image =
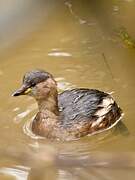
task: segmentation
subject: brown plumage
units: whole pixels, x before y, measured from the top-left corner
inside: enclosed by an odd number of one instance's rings
[[[17,96],[26,94],[34,97],[38,104],[39,111],[33,121],[32,126],[32,131],[37,135],[43,136],[48,138],[62,140],[71,140],[76,139],[89,134],[95,134],[111,128],[120,120],[122,112],[110,94],[98,90],[92,89],[85,89],[81,88],[70,90],[65,91],[58,95],[57,89],[57,85],[52,75],[46,71],[40,70],[35,70],[25,74],[22,87],[13,94],[13,96]]]

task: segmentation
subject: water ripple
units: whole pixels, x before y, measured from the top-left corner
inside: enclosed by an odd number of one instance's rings
[[[18,180],[26,180],[28,176],[28,174],[29,168],[24,167],[20,166],[21,167],[17,166],[19,167],[9,168],[6,167],[0,168],[0,174],[6,175],[7,177],[7,175],[13,177]]]
[[[61,57],[71,57],[73,55],[67,52],[53,51],[54,52],[50,52],[49,51],[48,56]]]

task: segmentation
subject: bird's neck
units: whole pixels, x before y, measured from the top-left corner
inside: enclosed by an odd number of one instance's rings
[[[59,115],[58,100],[58,95],[55,94],[55,95],[47,97],[46,99],[41,99],[38,101],[38,105],[39,111],[43,113],[47,113],[47,115],[49,111],[49,115],[50,114],[58,116]]]

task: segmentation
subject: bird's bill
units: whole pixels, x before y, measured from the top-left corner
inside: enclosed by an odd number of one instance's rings
[[[27,95],[27,94],[31,92],[32,89],[31,88],[26,86],[27,85],[22,85],[22,87],[15,91],[12,95],[13,96]]]

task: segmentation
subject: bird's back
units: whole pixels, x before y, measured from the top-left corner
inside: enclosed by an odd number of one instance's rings
[[[74,125],[80,121],[84,121],[84,123],[96,122],[94,123],[96,123],[99,118],[107,116],[109,112],[113,111],[113,114],[120,116],[120,109],[117,105],[113,99],[109,94],[93,89],[72,89],[74,90],[69,90],[65,91],[58,96],[59,107],[61,112],[61,119],[62,123],[66,126],[70,125],[70,126]]]

